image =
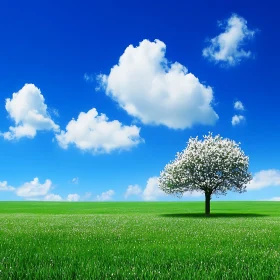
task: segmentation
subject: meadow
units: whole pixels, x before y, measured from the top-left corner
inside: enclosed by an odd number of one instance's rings
[[[204,202],[0,202],[0,279],[131,279],[273,279],[280,279],[280,202],[211,202],[211,217],[204,217]]]

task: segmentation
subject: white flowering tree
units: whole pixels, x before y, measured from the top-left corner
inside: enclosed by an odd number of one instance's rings
[[[213,137],[211,132],[207,135],[203,136],[204,140],[199,140],[198,137],[189,139],[187,146],[181,153],[177,153],[175,160],[166,165],[159,178],[159,188],[169,194],[174,194],[180,197],[187,191],[191,192],[196,191],[202,191],[205,195],[205,214],[210,215],[210,202],[212,195],[224,195],[229,191],[236,191],[241,193],[246,191],[246,185],[252,178],[251,173],[248,172],[249,162],[249,157],[244,154],[239,145],[241,144],[229,139],[224,139],[219,135]]]

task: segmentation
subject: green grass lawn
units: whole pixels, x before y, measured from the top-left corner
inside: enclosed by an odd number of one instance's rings
[[[0,202],[0,279],[162,279],[280,279],[280,202],[211,202],[212,217],[203,217],[204,202],[111,202],[107,203],[61,202]]]

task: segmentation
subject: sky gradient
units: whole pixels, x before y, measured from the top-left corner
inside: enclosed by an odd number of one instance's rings
[[[53,200],[80,201],[179,200],[170,196],[166,196],[158,189],[157,178],[167,163],[175,158],[175,154],[184,149],[189,138],[197,136],[201,138],[210,131],[241,143],[241,147],[250,158],[250,170],[254,177],[245,194],[230,193],[215,200],[280,200],[279,98],[280,87],[276,82],[279,75],[279,5],[277,1],[218,1],[145,1],[3,1],[0,10],[0,151],[1,155],[0,176],[0,200]],[[202,195],[186,193],[181,200],[205,200]]]

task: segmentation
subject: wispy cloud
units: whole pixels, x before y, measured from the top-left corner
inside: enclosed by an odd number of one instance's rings
[[[68,194],[68,195],[66,199],[66,200],[71,202],[74,201],[75,201],[75,202],[80,200],[80,195],[79,195],[75,193],[76,194]]]
[[[214,38],[210,39],[208,47],[204,48],[202,53],[204,57],[208,58],[210,60],[220,64],[224,66],[232,66],[236,65],[246,58],[252,57],[251,51],[247,51],[243,48],[246,42],[253,38],[256,32],[257,31],[248,29],[247,25],[247,21],[243,18],[235,14],[233,14],[229,19],[224,22],[220,22],[218,26],[225,30]]]
[[[43,199],[45,201],[61,201],[63,200],[61,196],[56,194],[50,194],[46,195]]]
[[[268,200],[270,201],[280,201],[280,197],[274,197],[270,199]]]
[[[111,189],[107,191],[102,193],[102,194],[96,196],[96,200],[99,201],[105,201],[112,200],[113,197],[115,193],[115,191]]]
[[[86,73],[84,75],[84,80],[87,82],[91,82],[95,81],[96,77],[95,79],[95,75]]]
[[[2,181],[4,182],[0,182],[0,191],[13,191],[16,189],[14,187],[10,186],[9,186],[7,181]]]
[[[70,181],[74,184],[78,184],[79,182],[79,178],[77,177],[75,177]]]

